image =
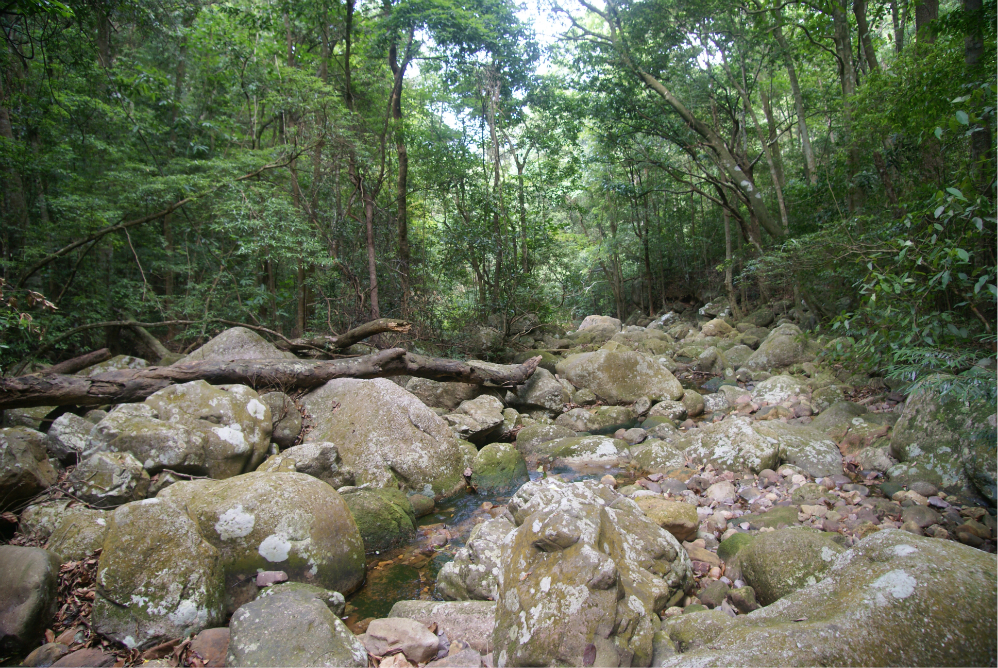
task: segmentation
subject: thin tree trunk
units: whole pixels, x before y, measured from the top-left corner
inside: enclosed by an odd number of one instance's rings
[[[843,95],[843,118],[848,145],[848,168],[849,189],[848,206],[850,213],[856,211],[861,204],[862,193],[853,180],[859,169],[859,152],[852,134],[852,100],[856,91],[856,76],[852,58],[851,35],[847,15],[841,6],[833,2],[831,6],[836,52],[840,62],[840,79]]]
[[[741,320],[741,310],[739,307],[733,285],[732,247],[730,225],[730,219],[728,211],[722,207],[722,211],[725,240],[725,286],[728,297],[732,315],[737,320]]]
[[[983,123],[974,123],[971,127],[971,172],[974,183],[981,194],[986,194],[991,175],[989,167],[992,163],[992,155],[993,143],[990,125],[987,121]],[[982,12],[982,0],[963,0],[963,8],[968,17],[969,31],[965,38],[965,63],[970,71],[977,75],[981,75],[979,62],[984,52],[982,28],[984,17],[977,18]]]
[[[773,154],[773,161],[775,168],[775,175],[780,188],[785,187],[785,175],[783,165],[782,154],[778,138],[778,130],[772,110],[770,99],[766,93],[764,87],[760,86],[759,90],[760,98],[767,123],[768,129],[768,143]]]
[[[878,71],[880,67],[876,57],[869,25],[867,19],[867,0],[853,0],[853,8],[857,23],[858,36],[870,72]]]
[[[899,15],[898,4],[898,0],[891,0],[890,4],[894,37],[895,54],[901,54],[904,44],[904,23]]]
[[[410,268],[411,260],[408,233],[408,211],[407,200],[408,158],[401,104],[405,72],[410,62],[414,30],[410,29],[401,64],[398,60],[397,46],[393,41],[389,49],[389,64],[394,78],[391,103],[391,112],[395,125],[396,151],[398,166],[396,187],[398,252],[398,258],[401,289],[402,314],[408,314],[408,297],[410,289]]]
[[[932,44],[935,40],[935,35],[931,25],[938,17],[939,9],[939,0],[915,0],[916,43],[921,44]]]
[[[369,279],[370,289],[370,306],[371,319],[380,319],[380,311],[374,231],[375,202],[373,194],[365,191],[363,198],[364,204]]]
[[[791,53],[787,42],[782,32],[782,17],[778,10],[776,14],[778,22],[774,30],[774,35],[781,49],[794,100],[802,151],[805,159],[805,167],[806,175],[811,185],[816,185],[818,176],[815,157],[810,141],[802,95]]]

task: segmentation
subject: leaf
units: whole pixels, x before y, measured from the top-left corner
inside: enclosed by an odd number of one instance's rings
[[[956,112],[955,116],[958,122],[963,125],[969,125],[969,118],[966,112],[961,110]]]
[[[965,201],[967,199],[963,195],[961,191],[957,189],[952,187],[947,187],[946,191],[958,198]]]
[[[980,277],[976,284],[974,288],[974,294],[978,294],[986,282],[988,277],[989,276],[986,274]]]
[[[967,262],[969,261],[969,253],[963,249],[957,248],[956,252],[958,256],[962,261]]]
[[[945,206],[944,205],[937,207],[934,213],[934,217],[938,219],[945,210]]]
[[[983,221],[982,219],[978,217],[973,217],[972,221],[975,225],[979,231],[983,231]]]
[[[937,139],[941,139],[943,134],[943,131],[941,127],[936,127],[934,131],[934,133],[937,138]]]

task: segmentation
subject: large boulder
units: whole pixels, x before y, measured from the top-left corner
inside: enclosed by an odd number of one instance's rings
[[[51,457],[63,463],[70,464],[76,464],[86,448],[90,433],[94,426],[91,422],[72,413],[66,413],[54,420],[47,433],[48,451]]]
[[[901,417],[894,426],[890,444],[892,454],[900,463],[889,471],[890,478],[906,483],[920,481],[929,482],[946,491],[968,497],[983,496],[993,507],[998,499],[996,492],[996,443],[997,439],[994,401],[981,398],[965,399],[955,394],[941,394],[937,391],[915,390],[908,399]]]
[[[24,427],[0,428],[0,511],[15,508],[21,503],[34,497],[55,483],[58,475],[48,459],[46,436],[40,432]]]
[[[718,468],[737,471],[750,471],[757,473],[767,468],[774,469],[779,465],[779,442],[775,435],[767,435],[754,428],[754,424],[746,417],[732,417],[688,432],[675,440],[675,446],[685,452],[686,456],[695,461],[704,464],[710,463]]]
[[[629,456],[629,445],[626,441],[606,436],[592,435],[561,439],[544,443],[534,454],[545,457],[570,466],[617,466],[628,460]]]
[[[343,465],[337,446],[333,443],[321,442],[309,442],[286,449],[266,460],[257,470],[263,472],[297,472],[315,477],[329,484],[335,489],[354,484],[355,480],[354,473]]]
[[[539,367],[524,384],[518,387],[516,393],[511,397],[515,398],[512,405],[543,408],[554,411],[560,411],[571,399],[569,392],[558,382],[550,371]]]
[[[496,492],[511,491],[529,480],[526,463],[523,457],[513,444],[505,443],[494,443],[481,448],[475,457],[472,466],[472,483],[478,491],[489,492]]]
[[[67,478],[67,483],[72,487],[74,495],[81,500],[98,508],[109,508],[146,498],[150,485],[150,477],[138,460],[129,453],[98,452],[92,455],[79,464]]]
[[[622,324],[619,319],[607,316],[595,315],[589,315],[582,321],[577,330],[577,334],[584,334],[599,337],[605,340],[610,338],[622,329]]]
[[[256,333],[243,327],[233,327],[222,332],[178,362],[207,361],[229,362],[239,360],[246,360],[265,359],[272,360],[287,359],[292,360],[297,358],[291,353],[280,350]]]
[[[963,665],[993,665],[998,657],[996,619],[995,584],[998,573],[994,556],[951,541],[919,537],[903,531],[888,529],[876,532],[836,557],[823,579],[781,599],[777,604],[733,618],[718,610],[684,615],[663,622],[663,631],[681,652],[661,664],[669,667],[815,665],[940,666]]]
[[[683,388],[673,374],[649,356],[639,352],[612,352],[601,350],[595,352],[573,355],[560,362],[557,367],[558,373],[576,386],[589,389],[608,402],[616,404],[631,403],[644,396],[656,402],[666,399],[677,400],[683,396]]]
[[[341,495],[356,522],[364,543],[365,551],[369,554],[385,551],[398,547],[412,540],[416,533],[416,517],[411,503],[407,497],[397,489],[385,488],[379,489],[355,488],[345,492]]]
[[[7,657],[23,654],[36,645],[52,621],[56,610],[56,593],[61,562],[56,554],[39,548],[5,545],[0,547],[0,593],[0,653]]]
[[[821,432],[809,425],[788,424],[776,421],[753,424],[753,428],[761,435],[775,437],[778,442],[780,459],[782,463],[793,465],[808,475],[816,478],[843,473],[843,458],[838,446]]]
[[[592,665],[591,646],[595,649],[596,665],[648,665],[652,657],[653,615],[676,603],[693,584],[690,561],[676,539],[644,515],[634,502],[593,481],[565,483],[555,478],[526,484],[510,499],[509,507],[518,528],[504,539],[499,570],[494,647],[498,665]]]
[[[722,319],[716,318],[703,324],[701,331],[704,336],[715,336],[724,337],[731,333],[733,329],[729,324]]]
[[[748,585],[752,586],[761,605],[768,605],[797,590],[820,581],[840,553],[846,550],[835,539],[841,536],[834,534],[801,528],[789,528],[760,534],[738,553],[738,561],[743,578]]]
[[[502,551],[502,545],[506,537],[516,528],[510,515],[500,516],[477,525],[473,528],[465,546],[457,550],[453,560],[444,564],[437,576],[436,593],[445,600],[495,600],[498,595],[498,581]]]
[[[778,404],[784,402],[792,396],[797,396],[807,393],[807,387],[800,379],[789,375],[776,375],[757,383],[752,393],[753,400],[769,404]]]
[[[91,431],[84,456],[90,456],[99,452],[118,452],[131,454],[150,472],[154,474],[166,469],[194,475],[206,475],[208,471],[205,452],[205,436],[201,432],[176,423],[172,424],[159,418],[159,414],[148,404],[123,404],[110,411]]]
[[[220,625],[224,619],[224,580],[217,549],[204,539],[197,525],[180,506],[160,499],[149,499],[121,506],[111,514],[98,567],[97,594],[93,606],[92,622],[95,630],[132,648],[146,648],[167,639],[182,637],[209,627]]]
[[[453,410],[463,401],[474,398],[480,394],[482,390],[481,386],[467,383],[447,382],[441,382],[420,378],[411,378],[404,388],[414,395],[429,407]]]
[[[632,426],[635,416],[634,412],[631,408],[622,406],[600,406],[592,409],[580,408],[575,408],[557,417],[554,425],[564,427],[577,432],[588,432],[598,434],[606,434],[615,432],[619,428],[628,428]]]
[[[306,590],[288,589],[258,599],[241,607],[233,614],[230,624],[230,636],[225,664],[231,666],[261,667],[274,666],[339,666],[365,668],[368,664],[368,656],[365,647],[332,611],[320,597]]]
[[[218,479],[230,477],[254,470],[264,459],[269,448],[273,425],[270,410],[255,391],[245,385],[230,385],[224,389],[210,385],[204,381],[194,381],[165,388],[148,397],[144,403],[157,412],[161,420],[186,427],[201,434],[204,439],[205,464],[209,476]]]
[[[314,420],[314,426],[305,441],[328,441],[336,444],[345,465],[355,472],[357,485],[369,483],[377,487],[396,487],[439,498],[452,496],[464,490],[463,472],[474,456],[474,447],[457,439],[444,421],[412,394],[387,379],[364,380],[336,379],[303,397],[302,401]]]
[[[815,347],[807,342],[799,328],[791,324],[784,324],[771,331],[755,352],[744,362],[744,366],[751,370],[768,370],[774,368],[785,368],[797,363],[812,361],[816,355]]]
[[[131,370],[144,369],[148,367],[148,362],[144,359],[127,355],[117,355],[105,361],[90,366],[76,373],[76,375],[89,377],[108,372],[122,370]]]
[[[218,550],[225,577],[225,596],[228,609],[232,610],[256,595],[256,587],[253,580],[259,570],[282,570],[293,581],[298,581],[345,593],[353,592],[364,580],[364,545],[356,523],[345,502],[331,486],[313,477],[299,473],[267,473],[257,472],[222,480],[198,480],[178,482],[160,492],[157,498],[184,508],[195,521],[203,537]]]
[[[666,441],[657,439],[650,439],[635,447],[630,450],[632,464],[642,471],[659,472],[667,472],[685,466],[689,460],[684,450],[679,444],[678,436],[674,436],[671,440]]]
[[[503,413],[504,407],[501,401],[494,396],[485,394],[472,399],[463,401],[453,414],[443,416],[447,422],[472,443],[481,444],[490,442],[499,436],[504,420]]]
[[[102,548],[107,529],[110,512],[85,507],[80,504],[68,509],[61,515],[48,540],[47,548],[61,557],[63,562],[83,560]]]
[[[539,424],[523,427],[516,435],[516,445],[520,452],[526,455],[534,454],[543,443],[564,438],[570,438],[576,435],[575,431],[569,427],[556,424]]]

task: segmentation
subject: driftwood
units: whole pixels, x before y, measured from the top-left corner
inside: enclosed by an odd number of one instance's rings
[[[39,406],[77,405],[82,406],[137,402],[172,384],[203,380],[211,384],[243,384],[257,389],[310,390],[338,377],[364,379],[405,375],[437,380],[506,387],[522,384],[533,374],[542,358],[538,356],[505,371],[496,371],[454,360],[427,357],[409,353],[402,348],[392,348],[368,356],[328,361],[306,360],[242,360],[231,362],[204,361],[179,363],[172,366],[117,370],[88,377],[45,373],[0,379],[0,409]]]
[[[111,359],[112,355],[108,348],[104,348],[58,363],[39,372],[41,374],[47,375],[52,374],[72,374],[88,367]]]

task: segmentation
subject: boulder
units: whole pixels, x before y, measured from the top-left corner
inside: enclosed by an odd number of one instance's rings
[[[652,439],[632,448],[630,452],[632,464],[644,471],[667,473],[672,470],[685,466],[688,460],[683,448],[678,445],[677,441],[678,433],[672,440],[667,441]]]
[[[230,639],[230,630],[226,627],[219,627],[204,630],[196,635],[191,641],[189,648],[191,652],[195,654],[203,661],[203,665],[207,668],[220,668],[224,667]]]
[[[111,508],[133,501],[144,499],[149,491],[150,477],[138,460],[129,453],[99,452],[90,456],[78,465],[68,477],[67,482],[71,487],[75,496],[89,504],[99,508]]]
[[[994,401],[983,398],[964,399],[954,394],[948,395],[934,391],[917,389],[909,396],[901,417],[894,427],[890,444],[892,454],[900,463],[889,471],[890,479],[905,483],[920,481],[928,482],[945,491],[971,498],[981,496],[993,507],[998,499],[996,492],[996,464],[995,445],[997,438]]]
[[[412,540],[416,533],[416,517],[411,503],[403,493],[396,489],[384,488],[378,489],[355,488],[343,493],[342,497],[354,518],[364,543],[365,551],[370,554],[398,547]]]
[[[677,539],[646,517],[633,501],[594,481],[567,483],[553,478],[526,484],[511,498],[508,508],[518,527],[503,541],[494,636],[495,665],[584,665],[584,657],[594,646],[598,665],[648,665],[652,657],[653,615],[678,602],[693,583],[690,563]]]
[[[730,418],[692,430],[679,437],[675,443],[689,458],[703,464],[709,463],[723,470],[758,472],[768,468],[775,469],[779,463],[779,446],[777,437],[765,435],[753,428],[753,423],[746,417],[731,417]]]
[[[192,430],[186,426],[161,420],[157,411],[147,404],[123,404],[110,411],[91,431],[84,456],[88,457],[99,452],[131,453],[149,473],[155,474],[167,469],[194,475],[208,475],[208,470],[205,451],[205,435],[199,430]]]
[[[759,602],[763,605],[768,605],[785,596],[821,580],[825,572],[831,567],[838,555],[846,550],[834,538],[840,538],[839,534],[833,534],[802,528],[789,528],[767,533],[761,533],[738,553],[738,561],[744,581],[753,588]]]
[[[598,434],[611,434],[621,428],[628,428],[633,424],[635,417],[634,411],[630,407],[618,406],[600,406],[593,409],[575,408],[561,415],[555,420],[555,425],[559,425],[577,432],[588,432]]]
[[[372,620],[366,632],[358,638],[364,645],[369,653],[378,656],[384,656],[394,651],[400,651],[411,663],[425,663],[436,657],[440,643],[437,635],[429,631],[425,625],[413,619],[401,617]]]
[[[305,439],[309,442],[335,442],[345,465],[354,471],[357,485],[369,483],[377,487],[400,487],[405,491],[413,491],[440,498],[452,496],[464,490],[463,472],[474,456],[474,447],[466,443],[462,445],[444,421],[412,394],[387,379],[362,380],[337,378],[305,396],[301,399],[316,425]]]
[[[90,433],[95,424],[83,418],[71,413],[65,413],[53,422],[47,433],[47,449],[51,457],[65,464],[77,464],[86,448]]]
[[[668,399],[677,400],[683,396],[683,388],[673,375],[649,356],[639,352],[610,352],[602,350],[591,353],[584,353],[570,356],[557,365],[558,373],[576,386],[588,388],[610,403],[618,404],[631,403],[644,396],[654,401]]]
[[[516,528],[510,517],[501,515],[494,519],[475,525],[465,546],[457,550],[452,561],[445,563],[438,574],[436,584],[436,594],[446,600],[460,601],[467,600],[495,600],[498,595],[498,582],[502,545],[507,535]]]
[[[793,376],[787,375],[774,375],[757,384],[752,392],[752,396],[755,401],[770,404],[780,404],[792,396],[797,396],[807,393],[807,388],[801,380]]]
[[[707,394],[703,395],[704,413],[708,415],[717,412],[724,412],[730,408],[730,404],[725,393],[716,392],[718,393]]]
[[[699,525],[699,520],[696,506],[689,503],[678,501],[672,501],[656,496],[642,496],[633,500],[651,520],[670,533],[679,541],[693,540],[696,536]]]
[[[312,476],[326,482],[335,489],[346,486],[353,485],[355,481],[353,472],[345,468],[335,444],[324,442],[309,442],[286,449],[279,453],[268,458],[257,470],[261,472],[297,472]]]
[[[446,382],[441,382],[420,378],[412,378],[407,382],[405,389],[414,395],[428,407],[454,410],[463,401],[475,398],[482,391],[480,386],[466,383]]]
[[[222,332],[197,349],[186,356],[179,362],[200,361],[208,361],[229,362],[239,360],[267,359],[271,360],[284,359],[297,359],[292,353],[280,350],[256,333],[243,327],[233,327]]]
[[[218,550],[203,538],[197,525],[181,507],[160,499],[148,499],[121,506],[111,514],[98,567],[97,594],[93,604],[92,623],[95,630],[132,648],[144,649],[171,638],[179,638],[222,623],[224,619],[224,581]]]
[[[650,417],[660,416],[669,418],[672,422],[680,422],[686,419],[689,414],[688,409],[684,403],[677,401],[668,400],[662,401],[656,404],[649,410],[648,415]]]
[[[23,661],[21,665],[27,667],[47,667],[52,665],[68,653],[68,646],[61,643],[54,642],[47,643],[33,650]]]
[[[269,407],[261,401],[255,391],[245,385],[233,385],[222,388],[210,385],[203,380],[166,387],[148,397],[144,403],[156,411],[161,420],[186,427],[201,434],[204,440],[205,466],[210,477],[221,479],[254,470],[264,459],[269,448],[273,424]]]
[[[65,510],[48,539],[47,548],[61,557],[63,562],[83,560],[102,548],[110,515],[107,511],[92,509],[79,505]]]
[[[346,604],[344,594],[301,582],[283,582],[268,586],[261,590],[258,597],[287,593],[291,591],[304,592],[317,598],[325,604],[333,614],[339,617],[344,616]]]
[[[571,400],[571,395],[555,378],[551,372],[543,368],[538,368],[524,384],[518,387],[515,395],[515,406],[537,407],[555,411],[561,411],[564,405]]]
[[[504,419],[502,412],[504,407],[499,399],[490,395],[484,394],[473,399],[464,401],[456,408],[456,413],[467,418],[469,422],[463,423],[469,426],[466,436],[472,443],[483,444],[489,442],[499,435]]]
[[[23,427],[35,430],[41,430],[44,423],[54,411],[60,410],[60,408],[53,406],[37,406],[35,407],[8,409],[4,411],[2,426],[7,427]]]
[[[722,319],[716,318],[703,324],[701,331],[704,336],[715,336],[724,337],[731,333],[733,329],[729,324]]]
[[[705,409],[705,405],[701,394],[691,389],[686,389],[680,400],[686,408],[688,417],[692,418],[697,417],[703,414]]]
[[[775,313],[770,309],[763,307],[746,316],[742,321],[743,322],[748,323],[755,327],[767,327],[773,323],[775,319]]]
[[[364,580],[364,544],[354,519],[342,497],[329,485],[313,477],[298,473],[271,473],[257,472],[222,480],[194,480],[175,483],[161,492],[157,498],[184,508],[196,522],[201,534],[220,553],[220,564],[224,571],[226,606],[231,611],[256,595],[253,579],[259,570],[283,570],[290,579],[345,593],[353,592]]]
[[[46,629],[52,623],[56,610],[56,598],[60,560],[56,554],[39,548],[7,545],[0,545],[0,599],[0,653],[7,657],[14,655],[21,656],[38,643]]]
[[[270,410],[272,425],[272,431],[271,440],[281,448],[288,448],[294,445],[302,429],[302,418],[295,404],[288,395],[282,392],[268,392],[260,396],[260,401],[266,405]]]
[[[919,537],[889,528],[872,534],[838,556],[821,580],[781,599],[778,604],[733,618],[719,611],[680,616],[664,621],[663,630],[682,652],[666,661],[665,666],[883,665],[914,666],[991,665],[996,659],[996,615],[995,596],[996,564],[994,556],[950,541]]]
[[[821,413],[825,411],[834,404],[845,401],[845,394],[841,386],[837,385],[830,385],[813,390],[811,396],[811,403],[813,408],[816,413]]]
[[[628,450],[630,446],[626,441],[605,436],[594,435],[561,439],[544,443],[533,453],[567,465],[590,466],[617,466],[629,458]]]
[[[570,438],[576,435],[575,431],[568,427],[555,424],[546,425],[540,424],[521,428],[516,437],[516,448],[525,455],[535,454],[543,443],[564,438]]]
[[[452,644],[463,641],[478,653],[485,654],[490,652],[492,648],[491,644],[495,623],[495,601],[451,601],[447,602],[416,600],[396,602],[391,609],[388,618],[405,618],[412,619],[426,626],[436,623],[438,632],[446,636]]]
[[[367,652],[364,646],[320,598],[304,590],[290,590],[259,598],[239,608],[232,616],[226,666],[342,666],[365,668],[368,664]]]
[[[729,367],[735,369],[741,368],[748,359],[753,353],[753,349],[747,345],[741,344],[737,344],[724,351],[724,359]]]
[[[95,364],[76,373],[76,375],[89,377],[108,372],[113,371],[133,369],[144,369],[149,367],[148,362],[144,359],[127,355],[117,355],[106,361]]]
[[[745,361],[744,366],[751,370],[768,370],[774,368],[784,368],[799,363],[811,361],[815,358],[816,354],[814,347],[806,342],[800,329],[794,325],[784,324],[771,331],[751,356]]]
[[[34,497],[55,483],[58,475],[48,459],[46,436],[40,432],[23,427],[0,428],[0,511],[18,507],[22,503]]]
[[[622,330],[622,324],[619,319],[607,316],[595,315],[589,315],[582,321],[577,330],[579,332],[602,333],[606,333],[610,336]]]
[[[529,480],[526,462],[515,445],[506,443],[494,443],[481,448],[475,457],[472,466],[472,484],[481,492],[510,492]]]
[[[782,423],[778,421],[769,421],[764,423],[756,423],[753,428],[761,435],[775,437],[778,441],[780,460],[785,463],[796,467],[806,474],[815,478],[839,474],[843,474],[843,461],[841,452],[835,442],[829,439],[820,431],[810,426]]]

